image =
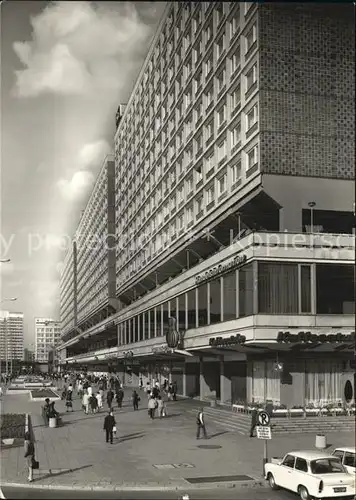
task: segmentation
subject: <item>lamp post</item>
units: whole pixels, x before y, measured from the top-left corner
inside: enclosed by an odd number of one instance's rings
[[[311,227],[311,233],[315,232],[314,231],[314,208],[316,204],[314,201],[310,201],[308,204],[309,208],[310,206],[311,217],[310,221]]]
[[[11,259],[7,258],[9,259],[0,259],[0,263],[7,263],[11,262]]]
[[[7,320],[8,319],[4,318],[5,334],[5,368],[6,374],[8,371],[8,327]],[[0,303],[16,301],[18,297],[14,297],[10,298],[7,298],[0,301]],[[11,350],[11,372],[12,370],[12,348]],[[0,365],[0,374],[1,372],[1,364]],[[1,359],[0,362],[1,363]]]

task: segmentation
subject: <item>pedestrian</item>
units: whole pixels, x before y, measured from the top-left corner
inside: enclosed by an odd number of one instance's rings
[[[177,401],[177,383],[175,380],[173,383],[173,400],[176,401]]]
[[[258,412],[256,408],[255,407],[252,411],[251,416],[251,421],[250,434],[250,438],[254,437],[254,431],[256,427],[257,423],[257,420]]]
[[[136,390],[134,390],[132,394],[133,409],[136,410],[138,410],[138,404],[140,400],[140,398]]]
[[[90,385],[89,384],[87,390],[89,397],[91,397],[93,393],[92,386]]]
[[[157,408],[158,412],[159,418],[165,417],[166,415],[166,406],[164,401],[160,395],[159,395],[157,400],[158,406]]]
[[[112,403],[114,396],[114,394],[112,390],[110,388],[107,393],[107,402],[109,409],[112,407]]]
[[[95,395],[91,395],[89,398],[89,402],[92,414],[97,412],[98,404],[97,399]]]
[[[87,392],[85,390],[82,400],[82,404],[85,414],[88,414],[89,410],[89,396]]]
[[[149,397],[151,393],[151,386],[150,382],[147,382],[146,385],[146,392],[148,396]]]
[[[158,388],[156,387],[158,386],[155,386],[152,388],[151,395],[152,396],[156,399],[158,398],[160,392]]]
[[[70,407],[73,412],[72,395],[72,391],[68,391],[66,395],[66,412],[70,411],[69,410]]]
[[[106,417],[105,416],[104,422],[104,426],[103,428],[106,432],[106,443],[108,443],[110,438],[110,443],[113,444],[113,436],[114,430],[116,433],[116,422],[111,409]]]
[[[119,387],[116,393],[116,400],[119,408],[122,408],[122,404],[124,396],[124,391],[120,388]]]
[[[143,389],[143,381],[142,377],[140,377],[139,386],[140,389]]]
[[[148,402],[148,413],[149,417],[153,420],[155,416],[155,412],[157,405],[157,403],[154,397],[152,396],[151,396]]]
[[[35,456],[35,449],[33,441],[31,440],[31,436],[29,432],[26,432],[24,436],[24,452],[25,450],[24,456],[26,459],[26,461],[28,469],[28,481],[31,482],[33,481],[33,471],[34,467],[32,466],[36,465]]]
[[[206,440],[207,438],[206,428],[205,424],[204,413],[203,408],[200,408],[196,419],[197,429],[196,439],[199,439],[201,430],[203,431],[203,435]]]
[[[169,383],[168,390],[168,400],[171,401],[173,396],[173,387],[172,383]]]
[[[99,391],[96,396],[97,401],[98,405],[98,410],[99,412],[101,408],[102,410],[103,404],[102,400],[102,396]]]

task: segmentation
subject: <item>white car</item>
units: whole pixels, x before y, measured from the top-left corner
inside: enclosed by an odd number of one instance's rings
[[[335,449],[332,455],[338,457],[345,468],[349,473],[354,474],[356,473],[356,448],[354,447],[340,447]]]
[[[309,500],[313,499],[317,500],[325,498],[354,498],[355,494],[355,478],[348,473],[337,457],[322,452],[317,451],[301,451],[291,452],[286,455],[281,462],[275,463],[266,463],[265,468],[265,477],[268,481],[271,488],[274,489],[284,488],[294,492],[298,493],[302,500]]]

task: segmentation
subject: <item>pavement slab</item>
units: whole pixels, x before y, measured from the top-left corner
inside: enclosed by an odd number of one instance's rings
[[[200,406],[199,402],[188,400],[168,402],[168,418],[150,420],[145,406],[138,411],[133,411],[131,403],[127,400],[132,391],[127,389],[123,409],[113,408],[118,430],[112,445],[106,443],[103,422],[106,412],[85,415],[81,409],[81,401],[74,397],[73,406],[75,411],[66,413],[64,401],[57,402],[56,407],[63,419],[63,426],[53,429],[44,426],[41,414],[42,403],[32,402],[27,395],[4,395],[0,411],[8,413],[29,412],[31,416],[35,440],[36,457],[40,463],[40,471],[34,471],[34,487],[63,487],[85,485],[91,488],[122,488],[138,485],[150,488],[165,487],[181,489],[188,485],[184,478],[245,475],[250,476],[260,483],[262,478],[263,441],[252,439],[234,432],[227,432],[206,420],[209,439],[197,441],[195,437],[196,428],[195,417],[191,410]],[[1,450],[1,483],[26,483],[26,468],[22,447]],[[269,457],[279,457],[294,449],[314,449],[314,436],[309,434],[275,436],[268,444]],[[328,434],[328,442],[335,446],[346,445],[354,441],[354,435],[350,433]],[[214,445],[214,449],[199,448],[200,445]],[[146,397],[141,394],[142,406],[146,404]],[[211,487],[222,486],[211,483]]]

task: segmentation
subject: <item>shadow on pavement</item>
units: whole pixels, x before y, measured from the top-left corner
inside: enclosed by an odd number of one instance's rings
[[[147,434],[143,432],[136,432],[138,433],[134,433],[122,436],[117,437],[114,443],[114,444],[118,444],[122,443],[126,441],[137,439],[144,437]]]
[[[71,469],[63,469],[65,470],[59,472],[53,473],[50,472],[42,476],[37,477],[32,481],[35,482],[40,481],[40,480],[49,478],[50,477],[60,476],[65,474],[74,472],[94,466],[91,464],[83,466]]]
[[[212,439],[221,435],[223,435],[229,433],[229,431],[220,431],[222,432],[218,432],[209,436],[208,435],[208,439]]]

